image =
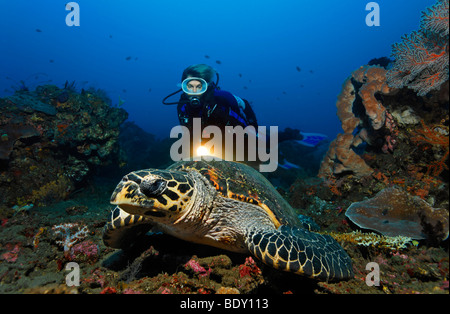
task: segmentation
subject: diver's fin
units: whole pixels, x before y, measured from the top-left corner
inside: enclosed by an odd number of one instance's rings
[[[284,169],[289,170],[294,168],[299,169],[300,167],[298,165],[291,163],[285,159],[284,159],[282,164],[280,163],[279,162],[278,166]]]
[[[303,139],[301,140],[297,140],[296,142],[304,146],[312,147],[316,147],[320,142],[328,138],[328,136],[323,134],[315,133],[310,133],[300,132],[300,133],[303,137]]]

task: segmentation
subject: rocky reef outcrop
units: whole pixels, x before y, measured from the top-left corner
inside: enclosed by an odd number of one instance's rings
[[[38,86],[35,91],[19,90],[14,95],[0,99],[0,109],[2,113],[0,119],[0,193],[1,197],[0,205],[9,206],[16,205],[20,207],[30,204],[40,205],[63,199],[82,185],[85,180],[95,169],[113,162],[120,164],[120,158],[118,142],[120,125],[125,121],[128,115],[124,109],[113,107],[104,95],[93,90],[77,92],[66,84],[65,89],[52,85]]]
[[[300,208],[317,208],[317,200],[333,204],[339,216],[346,209],[349,217],[356,217],[352,210],[366,204],[371,211],[359,210],[357,227],[381,232],[377,225],[390,223],[387,213],[395,207],[395,221],[415,223],[428,240],[447,239],[449,208],[449,81],[448,60],[449,56],[448,41],[448,1],[437,0],[436,4],[423,11],[420,29],[402,37],[400,42],[392,46],[392,63],[385,57],[383,62],[371,62],[354,70],[345,81],[336,103],[337,115],[341,122],[343,132],[332,141],[321,165],[318,176],[321,180],[298,180],[290,189],[291,203]],[[421,210],[426,205],[440,215],[432,219]],[[349,221],[344,219],[339,226],[345,229]],[[388,198],[395,198],[396,206],[392,205]],[[385,198],[376,197],[387,193],[391,196]],[[377,204],[376,216],[373,211],[373,203]]]

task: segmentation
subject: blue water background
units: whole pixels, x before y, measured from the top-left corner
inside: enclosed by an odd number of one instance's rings
[[[175,106],[161,105],[162,98],[176,90],[184,68],[194,63],[208,63],[219,71],[221,88],[249,100],[253,105],[260,125],[298,128],[304,131],[326,133],[331,139],[342,130],[336,114],[335,103],[343,82],[352,71],[376,57],[390,56],[392,44],[400,40],[401,36],[418,28],[422,10],[433,4],[433,0],[380,0],[380,27],[369,27],[365,24],[367,0],[328,0],[316,1],[282,0],[276,1],[256,0],[198,1],[160,0],[107,1],[103,0],[80,0],[80,26],[67,27],[65,5],[67,1],[51,0],[0,0],[0,98],[14,92],[11,86],[22,80],[32,88],[46,80],[63,88],[65,81],[75,81],[78,89],[92,87],[104,89],[115,105],[124,100],[123,108],[129,112],[129,120],[134,121],[145,130],[160,137],[168,136],[171,128],[178,124]]]

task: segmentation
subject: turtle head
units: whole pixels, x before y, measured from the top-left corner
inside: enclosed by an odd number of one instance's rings
[[[121,209],[130,214],[144,216],[159,217],[176,216],[186,208],[194,192],[194,183],[187,173],[176,171],[168,171],[151,169],[132,172],[122,178],[121,182],[116,187],[111,197],[111,204],[118,205]]]

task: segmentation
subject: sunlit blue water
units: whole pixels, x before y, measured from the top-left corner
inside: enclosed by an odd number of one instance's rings
[[[147,131],[162,137],[168,136],[171,128],[178,123],[175,106],[161,105],[162,98],[176,90],[184,68],[195,63],[208,63],[220,72],[220,87],[252,102],[260,125],[298,128],[307,132],[322,132],[333,138],[342,129],[336,115],[335,102],[345,78],[355,69],[376,57],[389,56],[392,44],[400,39],[402,35],[418,28],[421,11],[435,2],[431,0],[377,0],[380,8],[380,27],[368,27],[365,22],[367,0],[334,0],[312,1],[289,0],[271,1],[262,0],[192,1],[167,0],[161,1],[146,0],[132,1],[80,0],[80,26],[67,27],[65,5],[67,1],[53,0],[18,0],[12,1],[0,0],[0,96],[10,95],[20,79],[32,88],[41,82],[49,80],[62,88],[66,80],[76,81],[78,89],[92,86],[106,90],[115,105],[119,102],[119,97],[126,102],[122,105],[130,114],[129,118]]]

